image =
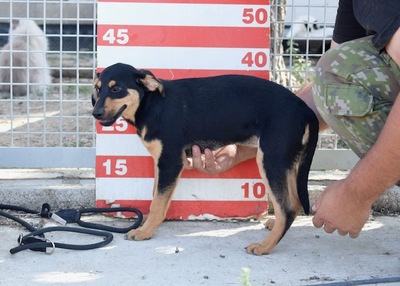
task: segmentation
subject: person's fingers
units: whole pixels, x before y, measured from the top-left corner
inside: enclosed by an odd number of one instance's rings
[[[200,146],[194,145],[192,147],[192,165],[194,169],[200,170],[204,168],[204,163],[202,157],[201,151],[199,147]]]
[[[315,213],[316,213],[319,207],[322,195],[322,193],[316,200],[314,203],[312,207],[312,211]]]
[[[322,199],[323,192],[316,200],[313,205],[312,208],[312,210],[315,214],[312,220],[313,223],[316,228],[321,228],[324,224],[323,218],[322,220],[317,212],[320,205],[320,202]]]
[[[318,214],[315,214],[315,215],[312,220],[314,227],[319,228],[320,228],[324,225],[324,221],[323,220],[319,218]]]
[[[204,162],[204,167],[207,171],[212,172],[214,172],[216,167],[215,164],[214,155],[212,151],[208,149],[205,149],[204,156],[205,157]]]
[[[184,165],[184,169],[193,169],[193,165],[192,158],[188,158],[186,155],[185,151],[183,151],[182,156],[182,160]]]
[[[330,233],[332,233],[337,229],[328,223],[326,223],[325,222],[324,227],[325,232]]]
[[[338,233],[342,236],[345,236],[349,233],[347,231],[343,231],[338,229]]]
[[[349,234],[350,237],[353,238],[357,238],[359,236],[360,232],[361,231],[350,231]]]

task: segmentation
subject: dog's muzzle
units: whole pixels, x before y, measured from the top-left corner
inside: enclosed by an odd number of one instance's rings
[[[123,105],[114,116],[111,117],[104,114],[104,110],[101,108],[95,108],[92,113],[93,117],[97,120],[99,120],[101,125],[104,126],[111,126],[123,113],[127,107],[127,105]]]

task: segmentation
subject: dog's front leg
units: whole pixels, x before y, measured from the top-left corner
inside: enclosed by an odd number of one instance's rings
[[[150,211],[144,224],[140,228],[133,230],[129,231],[126,236],[126,239],[131,240],[146,240],[151,238],[157,229],[164,220],[167,211],[169,206],[172,192],[168,194],[160,194],[157,192],[152,201],[150,207]]]
[[[144,224],[139,228],[128,232],[125,239],[134,240],[143,240],[150,239],[159,226],[164,220],[169,207],[174,190],[183,167],[180,156],[178,160],[169,160],[161,155],[157,165],[155,175],[156,175],[153,193],[153,199],[150,206],[150,211]]]

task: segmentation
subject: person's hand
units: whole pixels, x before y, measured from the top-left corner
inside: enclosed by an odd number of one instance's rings
[[[218,174],[224,172],[228,170],[237,164],[238,149],[238,145],[228,145],[219,149],[214,152],[208,149],[205,149],[204,154],[201,154],[200,148],[195,145],[192,148],[192,158],[188,158],[184,155],[184,165],[186,169],[195,169],[204,173],[213,175]]]
[[[367,201],[361,200],[355,196],[355,192],[347,188],[346,184],[346,180],[341,180],[329,185],[316,201],[312,209],[315,213],[313,220],[314,226],[318,228],[324,227],[324,229],[327,233],[331,233],[337,230],[339,234],[344,236],[348,234],[350,237],[355,238],[359,236],[361,230],[369,217],[371,209],[371,203]]]

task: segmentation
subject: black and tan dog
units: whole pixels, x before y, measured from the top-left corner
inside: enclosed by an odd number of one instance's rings
[[[271,232],[262,242],[249,244],[247,252],[259,255],[271,253],[276,245],[288,230],[302,206],[306,214],[310,213],[307,187],[308,175],[318,136],[318,122],[315,115],[304,102],[285,88],[273,82],[254,77],[235,75],[175,80],[159,80],[149,71],[136,69],[129,65],[118,63],[107,68],[95,78],[92,101],[94,106],[92,114],[103,125],[107,126],[112,124],[121,116],[134,126],[143,143],[154,159],[155,165],[155,180],[152,201],[148,217],[143,226],[126,234],[128,239],[141,240],[150,239],[164,219],[174,190],[183,168],[183,152],[190,150],[192,145],[198,145],[203,150],[207,148],[213,149],[230,144],[258,145],[257,162],[261,176],[271,190],[270,196],[273,203],[276,220]]]

